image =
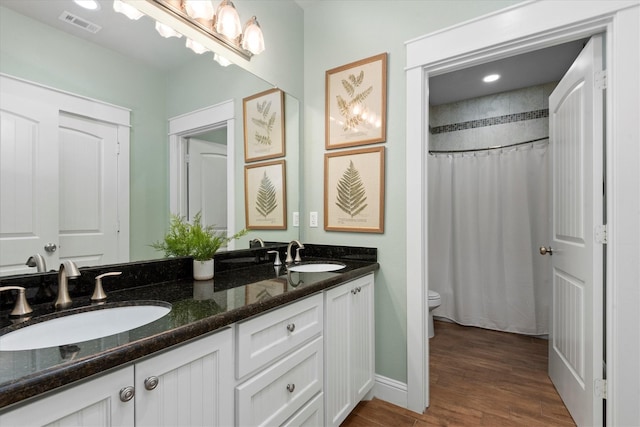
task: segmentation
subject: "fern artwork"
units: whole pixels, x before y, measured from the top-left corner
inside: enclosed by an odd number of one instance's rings
[[[366,190],[359,173],[351,160],[349,166],[338,182],[337,187],[336,205],[344,212],[353,218],[362,212],[368,205],[366,202]]]
[[[266,218],[277,208],[276,190],[265,170],[258,189],[255,203],[255,207],[259,215]]]
[[[245,205],[246,225],[248,229],[286,229],[286,211],[285,160],[278,160],[265,163],[254,164],[245,166]]]
[[[386,139],[386,80],[387,54],[385,53],[336,68],[326,72],[326,119],[325,145],[327,149],[382,142]]]
[[[284,129],[284,92],[278,89],[271,89],[243,99],[244,127],[245,153],[245,161],[249,162],[284,156],[285,152]]]
[[[347,151],[329,152],[325,154],[325,191],[324,198],[325,222],[324,226],[326,231],[345,231],[383,233],[384,226],[384,146]]]

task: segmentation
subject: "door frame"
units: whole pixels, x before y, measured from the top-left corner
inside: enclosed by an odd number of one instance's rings
[[[432,76],[585,37],[598,33],[606,33],[606,67],[607,71],[606,116],[606,177],[608,232],[608,244],[606,248],[606,318],[607,398],[606,403],[607,425],[634,425],[640,423],[639,393],[635,386],[640,380],[640,368],[636,365],[640,356],[640,338],[632,327],[625,330],[620,325],[640,325],[640,294],[636,286],[640,281],[640,225],[637,220],[637,213],[640,209],[640,130],[637,125],[637,118],[640,114],[639,88],[640,60],[637,53],[640,49],[640,1],[527,1],[482,17],[407,42],[406,91],[407,132],[406,163],[407,202],[406,213],[407,345],[407,408],[420,413],[429,405],[429,352],[427,334],[428,253],[426,159],[428,143],[428,78]]]
[[[233,99],[224,102],[180,115],[169,119],[169,189],[170,213],[178,215],[185,215],[187,211],[186,203],[187,199],[186,188],[187,172],[185,167],[187,154],[186,145],[186,137],[225,126],[227,130],[227,230],[235,230],[235,147],[234,143],[235,137],[235,104]],[[228,243],[228,250],[234,249],[234,240]]]

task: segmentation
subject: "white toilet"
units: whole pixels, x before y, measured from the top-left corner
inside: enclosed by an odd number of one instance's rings
[[[439,293],[430,289],[428,292],[428,305],[429,309],[428,320],[428,337],[431,338],[434,336],[434,331],[433,316],[432,311],[436,308],[440,306],[441,302],[441,298]]]

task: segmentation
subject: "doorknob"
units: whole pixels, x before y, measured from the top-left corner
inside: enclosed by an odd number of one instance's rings
[[[545,254],[553,255],[553,250],[551,247],[547,247],[541,246],[539,249],[539,253],[542,255],[547,255]]]
[[[51,253],[55,252],[57,249],[57,247],[55,243],[46,243],[44,247],[45,251]]]

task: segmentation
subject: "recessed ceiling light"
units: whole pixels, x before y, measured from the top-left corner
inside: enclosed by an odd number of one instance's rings
[[[484,82],[488,83],[496,81],[501,78],[499,74],[491,74],[486,76],[483,79]]]
[[[90,10],[99,10],[100,8],[100,4],[95,0],[74,0],[75,3],[84,8]]]

